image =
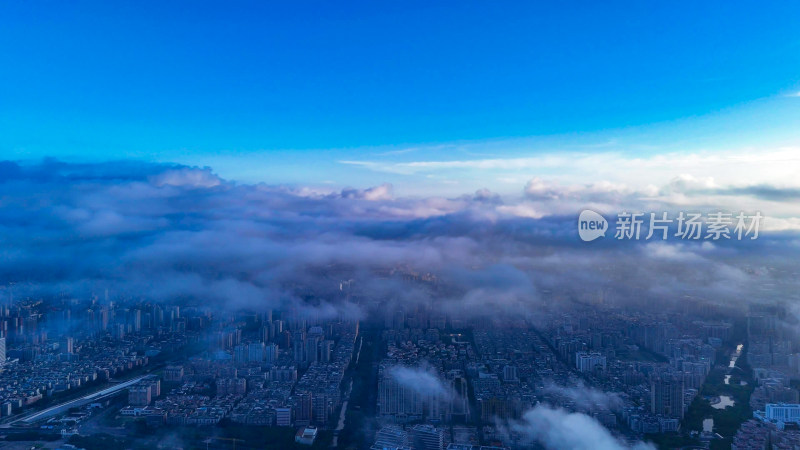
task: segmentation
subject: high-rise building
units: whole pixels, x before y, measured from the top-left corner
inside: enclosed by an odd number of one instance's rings
[[[266,343],[267,342],[271,342],[274,338],[274,334],[273,329],[271,323],[268,323],[263,325],[260,329],[260,333],[261,341]]]
[[[278,356],[278,348],[277,344],[272,343],[265,345],[264,352],[264,360],[266,364],[270,365],[274,364],[277,360]]]
[[[234,346],[234,356],[233,354],[234,361],[238,364],[245,364],[248,360],[248,346],[242,344]]]
[[[334,342],[330,340],[326,340],[321,342],[319,347],[320,349],[320,361],[324,363],[330,363],[331,359]]]
[[[161,387],[160,378],[155,375],[148,375],[138,383],[143,386],[149,386],[150,390],[151,399],[157,397],[161,395]]]
[[[651,380],[651,413],[668,417],[673,417],[682,419],[684,415],[684,384],[683,377],[675,376],[669,374],[655,375]]]
[[[246,392],[246,379],[242,378],[223,378],[216,380],[217,396],[232,395],[244,395]]]
[[[415,449],[422,450],[442,450],[444,445],[443,430],[434,427],[430,425],[418,424],[412,427],[411,432],[411,440],[413,443]]]
[[[107,307],[103,307],[100,312],[100,329],[105,331],[108,327],[109,321],[109,311]]]
[[[133,331],[135,332],[139,332],[141,331],[142,323],[142,317],[141,310],[136,309],[131,312],[132,319]]]
[[[478,406],[480,410],[481,420],[486,422],[491,421],[496,419],[505,420],[512,418],[513,410],[510,399],[506,397],[488,396],[485,398],[478,398]]]
[[[409,389],[397,382],[396,378],[389,376],[383,376],[379,382],[378,397],[378,414],[383,415],[407,418],[422,418],[424,411],[423,396],[415,390]]]
[[[405,421],[425,418],[435,421],[442,421],[451,417],[452,413],[453,400],[450,392],[431,391],[426,393],[405,384],[399,383],[396,378],[387,373],[383,373],[378,384],[378,413],[383,416],[391,416],[392,420]],[[466,393],[466,380],[455,375],[449,381],[449,385]],[[468,414],[468,406],[459,409],[459,414],[464,415]],[[464,399],[469,398],[465,394]],[[457,399],[453,402],[461,401]]]
[[[606,357],[600,353],[594,352],[576,352],[576,368],[581,372],[593,372],[598,369],[605,371],[606,369]]]
[[[295,426],[304,426],[310,424],[312,416],[312,394],[309,392],[300,392],[295,396],[293,408],[295,413]]]
[[[167,382],[180,382],[183,380],[184,372],[183,366],[174,365],[170,365],[165,368],[164,373],[164,380]]]
[[[248,345],[248,362],[253,363],[261,363],[264,358],[264,351],[265,347],[263,342],[253,342]]]
[[[68,336],[63,338],[61,342],[61,349],[62,353],[68,354],[72,354],[74,351],[74,341],[72,337]]]
[[[409,438],[408,433],[398,426],[387,426],[380,429],[375,436],[375,442],[372,448],[390,449],[403,448],[407,448],[409,445]]]
[[[304,356],[305,356],[304,362],[309,365],[314,363],[318,361],[319,340],[319,336],[315,335],[309,334],[306,339]]]
[[[305,338],[306,340],[305,332],[301,330],[296,330],[292,335],[291,341],[292,349],[292,354],[293,358],[296,363],[304,363],[306,360],[305,352],[306,352]]]
[[[128,395],[128,401],[130,405],[135,406],[147,406],[151,401],[151,387],[146,385],[134,385],[129,388]]]
[[[468,384],[464,373],[460,370],[453,370],[449,372],[447,377],[451,385],[452,397],[449,402],[448,421],[465,422],[469,421],[470,415],[468,388]]]
[[[320,345],[323,341],[325,337],[325,334],[322,328],[318,326],[310,327],[307,337],[305,358],[308,365],[319,361],[319,357]]]
[[[113,329],[113,334],[112,332],[113,337],[120,340],[125,338],[126,333],[126,329],[125,324],[121,323],[118,323]]]
[[[316,392],[313,394],[312,405],[312,421],[317,424],[323,425],[327,423],[329,419],[329,414],[331,411],[331,402],[325,394],[320,392]]]
[[[517,373],[517,366],[506,365],[503,369],[503,381],[509,383],[514,383],[519,381]]]
[[[292,409],[289,407],[279,407],[275,408],[276,416],[276,426],[282,427],[283,426],[291,426],[291,419]]]

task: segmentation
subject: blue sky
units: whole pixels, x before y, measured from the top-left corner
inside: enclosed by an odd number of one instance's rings
[[[386,164],[518,158],[547,154],[612,152],[638,158],[683,151],[757,151],[798,144],[800,119],[800,4],[793,2],[739,5],[728,2],[588,2],[536,4],[529,2],[356,2],[240,2],[228,3],[192,2],[17,2],[0,5],[0,153],[11,160],[30,160],[50,156],[79,162],[131,158],[212,166],[227,178],[274,183],[365,186],[387,181],[411,192],[419,186],[444,192],[487,186],[496,190],[513,189],[497,180],[512,178],[494,170],[425,173],[392,170]],[[547,171],[528,166],[519,177],[548,175]]]

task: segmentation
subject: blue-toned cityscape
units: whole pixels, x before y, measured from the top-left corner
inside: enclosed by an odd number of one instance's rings
[[[798,450],[800,444],[800,2],[661,2],[428,1],[378,2],[152,0],[56,2],[34,0],[0,5],[0,450],[256,449],[427,450]]]

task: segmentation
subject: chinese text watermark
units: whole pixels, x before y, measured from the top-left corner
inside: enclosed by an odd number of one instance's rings
[[[676,216],[671,217],[667,212],[653,213],[632,213],[624,211],[616,216],[614,239],[622,240],[666,240],[670,238],[685,240],[757,239],[763,217],[758,211],[751,215],[740,211],[737,215],[720,211],[706,214],[678,212]],[[580,213],[578,220],[578,231],[581,239],[588,242],[606,236],[609,226],[608,221],[600,214],[591,210],[585,210]]]

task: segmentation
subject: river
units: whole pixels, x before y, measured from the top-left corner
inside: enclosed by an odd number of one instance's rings
[[[743,349],[743,344],[738,344],[735,351],[731,356],[728,366],[728,374],[725,375],[724,380],[724,384],[729,385],[731,376],[730,372],[735,368],[737,360],[741,356]],[[715,409],[725,409],[726,407],[735,405],[735,401],[731,396],[725,395],[721,395],[712,399],[711,400],[711,406]],[[713,430],[714,422],[713,418],[707,418],[702,421],[703,432],[707,432],[711,433]],[[739,382],[743,385],[748,384],[744,381]]]

